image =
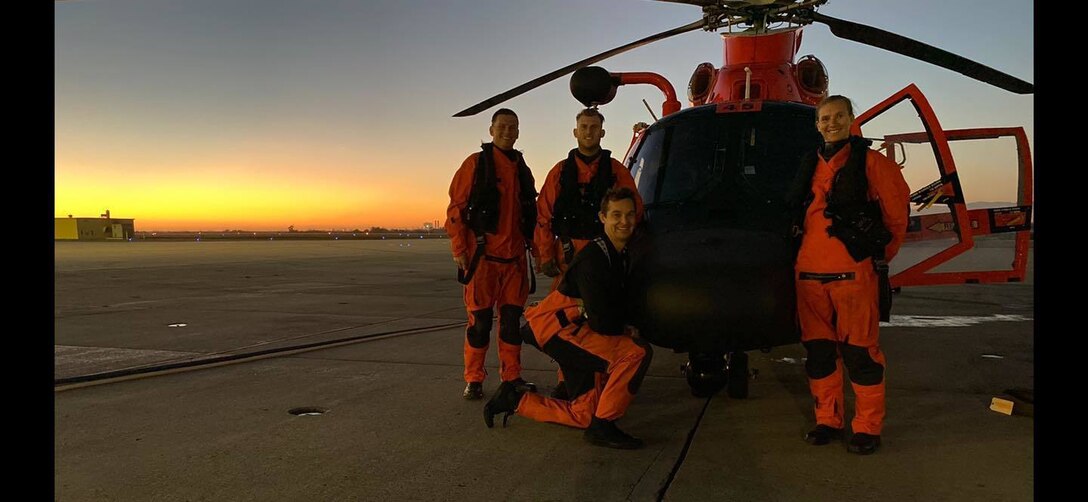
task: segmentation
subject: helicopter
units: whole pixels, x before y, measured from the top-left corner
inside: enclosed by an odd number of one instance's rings
[[[621,85],[652,84],[664,94],[660,117],[649,125],[637,124],[625,158],[645,205],[645,219],[631,250],[634,324],[650,343],[689,355],[683,370],[693,395],[705,398],[725,388],[732,398],[748,397],[748,352],[799,343],[789,211],[784,199],[804,155],[823,144],[815,128],[817,104],[828,95],[829,73],[816,55],[798,57],[803,29],[814,23],[824,24],[838,37],[927,62],[1016,94],[1033,94],[1032,84],[953,53],[881,29],[821,14],[817,10],[829,0],[658,0],[697,6],[703,11],[700,19],[591,56],[539,77],[454,114],[458,117],[471,116],[570,73],[571,95],[587,108],[611,103]],[[857,116],[850,134],[862,136],[862,126],[897,104],[909,101],[921,120],[925,130],[870,138],[888,158],[904,167],[905,145],[930,145],[937,164],[937,179],[910,194],[917,210],[944,205],[948,212],[911,216],[906,241],[953,236],[956,243],[890,276],[894,291],[905,286],[1024,281],[1030,240],[1033,187],[1030,148],[1023,127],[943,130],[925,96],[913,83]],[[1016,206],[968,210],[948,142],[1009,136],[1016,140],[1019,181]],[[689,107],[683,110],[672,83],[654,72],[610,72],[592,64],[644,45],[695,30],[723,31],[724,60],[720,68],[706,61],[695,66],[687,86]],[[935,272],[936,268],[974,247],[975,236],[1015,232],[1014,258],[1009,270]]]

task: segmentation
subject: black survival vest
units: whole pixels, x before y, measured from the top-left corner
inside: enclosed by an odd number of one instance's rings
[[[559,179],[560,186],[553,210],[552,230],[561,240],[578,239],[593,239],[602,233],[602,225],[599,219],[600,206],[602,198],[615,182],[609,150],[601,150],[597,162],[597,173],[587,185],[578,184],[577,149],[572,149],[561,169]]]
[[[496,234],[499,217],[499,203],[500,195],[497,183],[495,170],[492,159],[493,143],[481,144],[482,151],[478,157],[475,168],[472,188],[467,205],[462,216],[469,228],[479,237],[487,233]],[[520,211],[521,215],[519,226],[527,242],[531,242],[536,221],[536,196],[535,181],[520,152],[514,150],[517,160]]]
[[[474,172],[473,183],[467,205],[463,211],[462,218],[475,235],[477,247],[468,269],[463,271],[459,269],[458,280],[465,285],[469,282],[485,252],[486,234],[495,234],[498,229],[500,197],[492,155],[494,147],[493,143],[484,143],[478,156]],[[517,159],[517,174],[519,189],[520,219],[518,226],[524,237],[527,251],[531,248],[537,213],[536,204],[537,193],[533,176],[520,151],[512,150]],[[535,275],[532,278],[531,293],[535,291]]]
[[[827,228],[828,234],[841,240],[853,259],[858,262],[870,257],[883,259],[884,248],[891,240],[891,233],[885,228],[879,202],[867,199],[869,186],[865,169],[866,158],[871,141],[852,135],[849,139],[851,149],[846,164],[836,172],[827,199],[824,215],[831,220],[831,225]],[[816,152],[811,152],[804,157],[790,193],[794,209],[794,220],[798,227],[803,223],[805,213],[815,197],[811,190],[811,184],[818,161]]]
[[[865,170],[867,154],[872,141],[856,136],[850,136],[850,150],[846,164],[836,172],[827,196],[827,205],[823,214],[832,222],[826,230],[830,236],[839,238],[853,259],[858,262],[870,257],[880,280],[880,305],[882,322],[889,319],[891,300],[890,282],[888,278],[888,267],[885,257],[885,248],[892,239],[892,235],[883,224],[883,214],[878,201],[869,201],[868,196],[869,185]],[[815,197],[811,190],[812,179],[818,163],[817,152],[810,152],[803,159],[789,196],[794,212],[795,229],[803,228],[805,213]],[[800,231],[795,230],[796,244],[800,245]]]

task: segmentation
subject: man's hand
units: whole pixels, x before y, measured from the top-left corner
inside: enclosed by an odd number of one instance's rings
[[[453,257],[454,262],[456,263],[459,269],[463,270],[467,270],[468,264],[468,260],[466,255],[459,255]]]
[[[539,265],[539,271],[545,275],[549,277],[557,277],[560,273],[558,266],[556,264],[555,260],[550,260],[546,262]]]

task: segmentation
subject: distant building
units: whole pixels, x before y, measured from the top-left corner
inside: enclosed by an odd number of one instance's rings
[[[134,218],[111,218],[108,211],[99,218],[85,217],[74,217],[70,215],[66,218],[55,218],[55,240],[126,240],[134,236]]]

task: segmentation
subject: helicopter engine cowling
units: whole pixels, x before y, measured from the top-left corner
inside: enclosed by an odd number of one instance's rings
[[[723,34],[723,67],[716,72],[716,81],[705,102],[720,102],[746,100],[765,100],[812,103],[802,97],[794,68],[793,59],[800,44],[802,31],[799,27],[774,31],[758,36],[741,33]]]

